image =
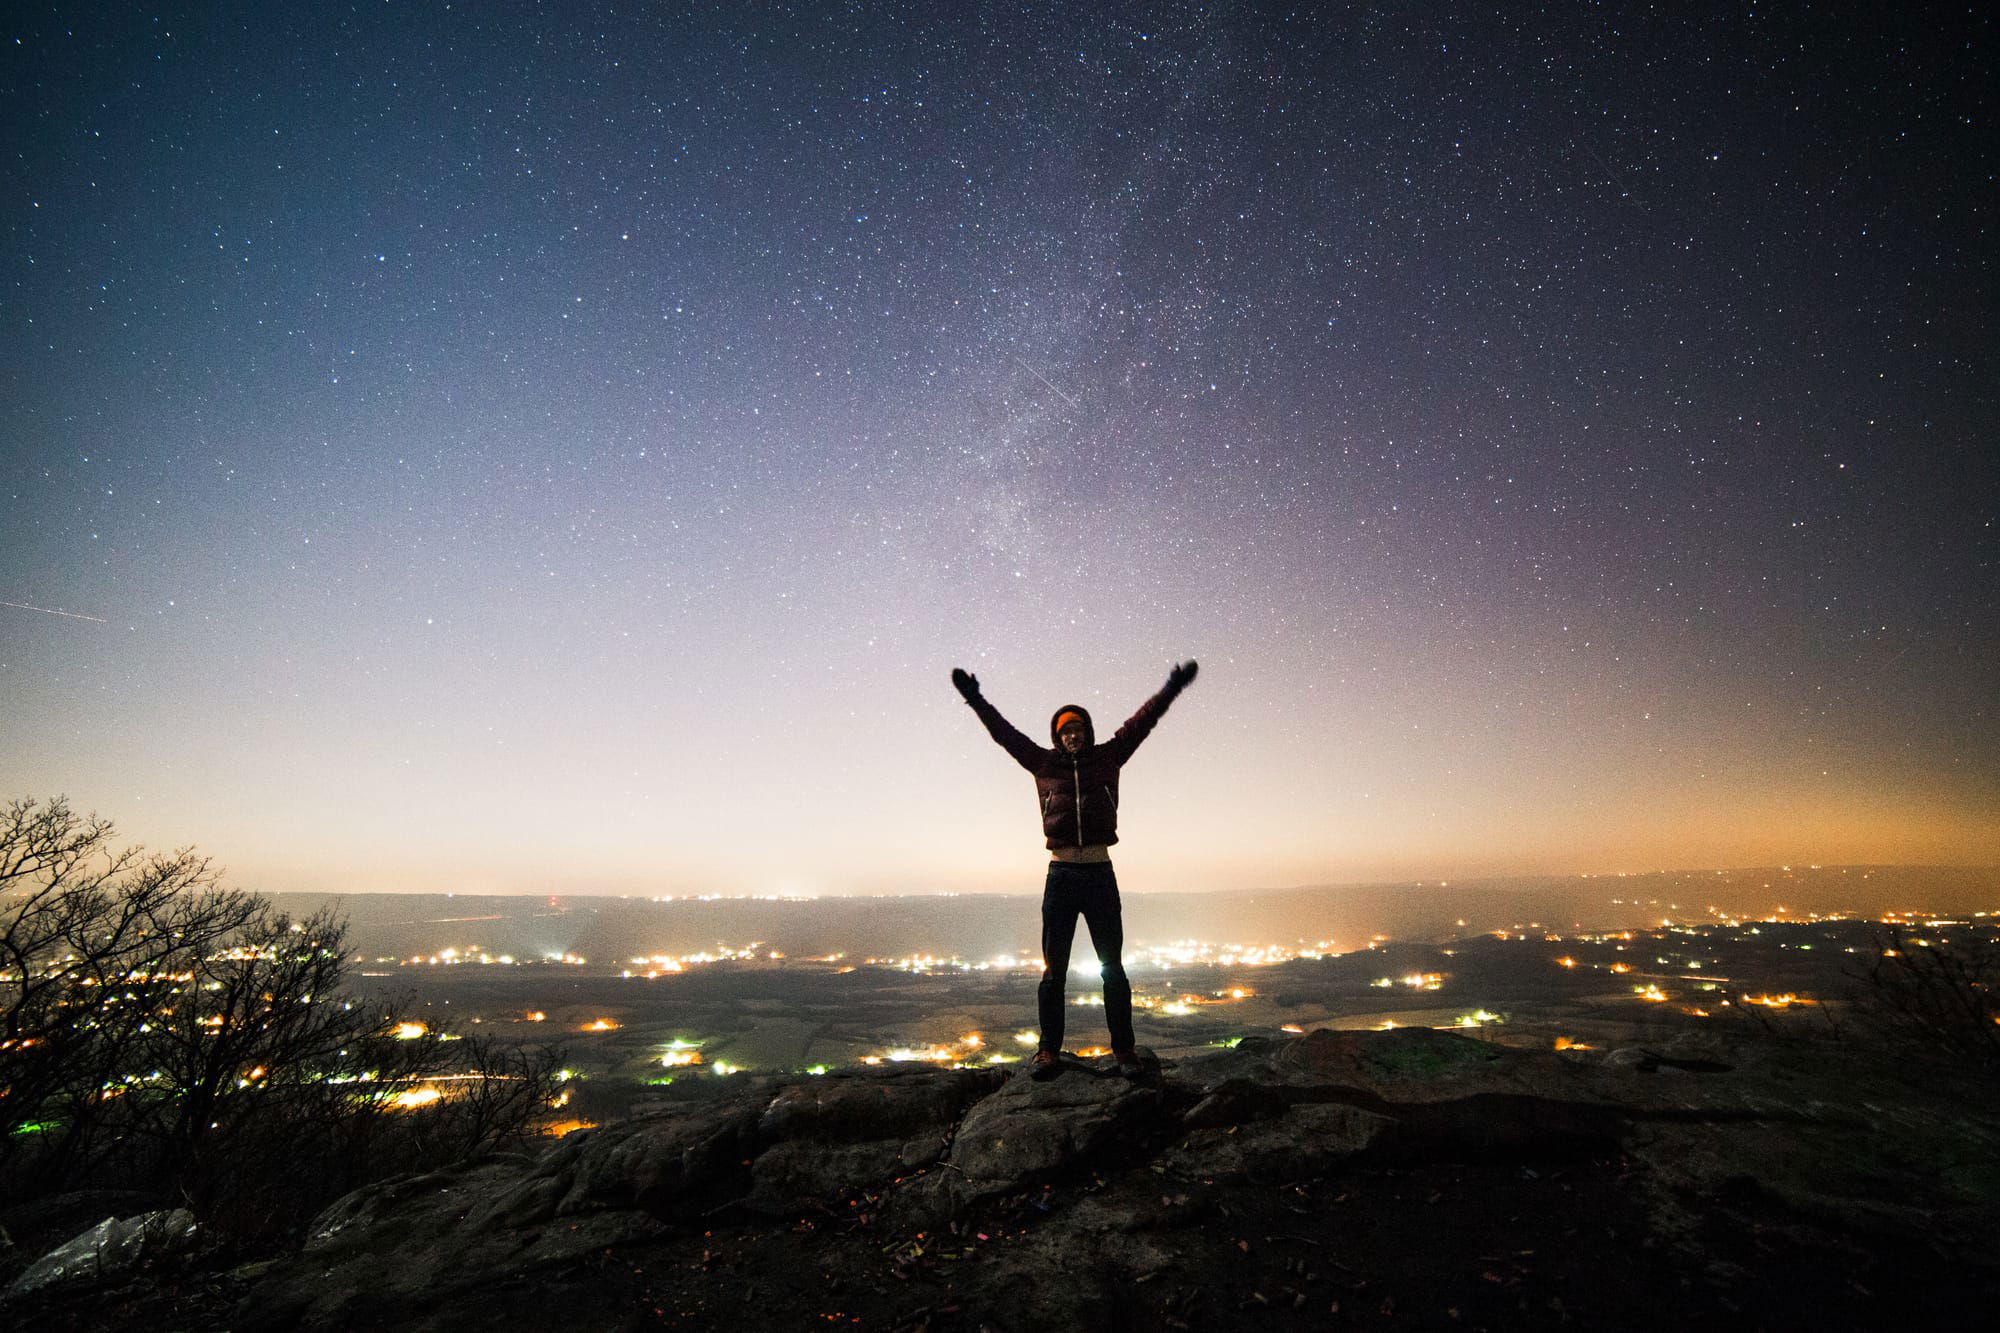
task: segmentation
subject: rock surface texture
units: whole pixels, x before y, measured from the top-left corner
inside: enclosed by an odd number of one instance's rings
[[[1531,1052],[1424,1028],[1252,1040],[1130,1080],[1075,1062],[1046,1083],[996,1069],[889,1068],[819,1076],[743,1077],[715,1100],[567,1136],[538,1156],[498,1156],[357,1191],[321,1214],[300,1252],[264,1270],[219,1323],[242,1330],[706,1327],[943,1329],[1328,1327],[1607,1328],[1922,1326],[2000,1294],[1993,1258],[2000,1232],[2000,1115],[1977,1089],[1955,1092],[1817,1049],[1716,1043],[1594,1052]]]

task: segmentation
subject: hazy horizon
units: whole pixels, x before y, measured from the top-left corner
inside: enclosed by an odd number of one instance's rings
[[[1913,912],[1961,915],[2000,912],[2000,875],[1989,869],[1850,867],[1800,867],[1598,878],[1536,877],[1416,886],[1397,882],[1252,891],[1123,894],[1126,954],[1134,963],[1221,948],[1343,953],[1370,947],[1373,940],[1423,941],[1531,926],[1564,932],[1614,931],[1682,921],[1850,916],[1868,919]],[[329,904],[350,922],[349,946],[366,957],[437,962],[450,949],[457,964],[497,960],[530,966],[555,958],[574,964],[648,971],[647,959],[777,958],[883,962],[897,967],[922,956],[980,962],[1037,955],[1039,923],[1036,895],[1030,893],[792,898],[695,897],[672,899],[591,895],[474,895],[433,893],[278,896],[278,906],[299,915]]]
[[[2000,862],[1960,862],[1856,863],[1770,863],[1712,866],[1680,866],[1600,872],[1526,870],[1509,874],[1426,876],[1395,876],[1289,883],[1268,883],[1226,887],[1157,887],[1120,885],[1121,896],[1144,894],[1170,896],[1224,893],[1277,894],[1356,889],[1389,888],[1476,892],[1529,885],[1626,880],[1639,881],[1679,876],[1722,876],[1800,870],[1938,872],[2000,875]],[[554,889],[473,890],[414,887],[345,889],[265,889],[258,892],[327,896],[425,896],[519,898],[606,898],[636,901],[684,901],[704,899],[792,901],[811,901],[821,898],[1039,897],[1042,888],[1039,881],[1011,883],[992,888],[877,891],[861,888],[814,893],[694,890],[680,893]]]

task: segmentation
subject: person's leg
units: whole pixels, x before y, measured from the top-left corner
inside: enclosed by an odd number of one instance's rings
[[[1131,987],[1122,963],[1122,912],[1114,871],[1109,863],[1102,863],[1101,871],[1093,865],[1094,880],[1082,904],[1082,913],[1089,930],[1093,947],[1099,961],[1106,1020],[1114,1053],[1122,1055],[1132,1052],[1135,1043],[1131,1014]]]
[[[1065,984],[1079,908],[1079,896],[1070,881],[1069,867],[1052,861],[1047,877],[1042,907],[1042,927],[1041,950],[1045,966],[1038,990],[1039,1050],[1060,1053],[1065,1031]]]

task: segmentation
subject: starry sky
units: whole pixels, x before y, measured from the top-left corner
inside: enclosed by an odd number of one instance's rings
[[[155,847],[197,843],[247,889],[642,893],[1036,891],[1044,858],[1033,788],[949,688],[957,664],[1030,736],[1072,700],[1112,727],[1190,657],[1203,672],[1125,771],[1118,862],[1125,891],[1243,888],[1359,879],[1820,862],[2000,863],[2000,727],[1996,727],[1995,172],[1993,21],[1981,6],[1798,12],[1789,5],[1316,5],[356,3],[12,6],[1,30],[0,783],[6,796],[63,793]]]

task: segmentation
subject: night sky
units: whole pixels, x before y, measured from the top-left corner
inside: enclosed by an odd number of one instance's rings
[[[64,794],[153,846],[199,844],[244,888],[666,893],[1037,890],[1043,853],[1033,788],[949,688],[958,664],[1031,736],[1068,700],[1112,727],[1190,656],[1203,672],[1125,771],[1118,865],[1127,892],[1410,877],[1818,862],[2000,862],[1996,548],[1995,60],[1987,7],[1544,6],[923,4],[383,4],[11,7],[0,34],[5,282],[0,304],[0,795]]]

